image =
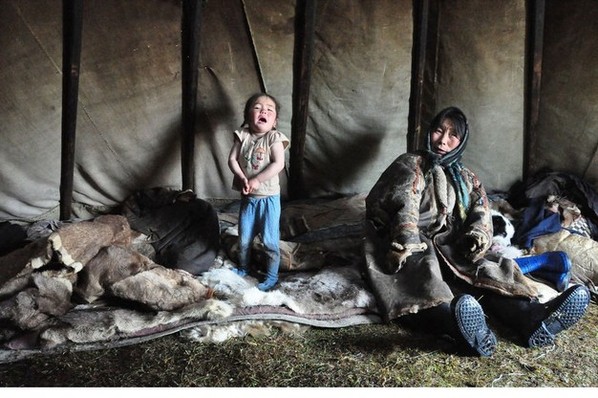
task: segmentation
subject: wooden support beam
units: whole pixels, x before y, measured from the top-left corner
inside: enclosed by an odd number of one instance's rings
[[[78,95],[80,68],[81,41],[82,31],[82,16],[83,0],[63,0],[63,24],[62,97],[61,175],[60,188],[60,220],[69,220],[71,217],[75,152],[76,130]]]
[[[294,58],[293,87],[293,108],[291,124],[291,142],[289,160],[289,179],[288,187],[290,199],[304,198],[306,194],[303,169],[304,164],[303,160],[305,148],[311,74],[312,61],[314,42],[315,18],[315,0],[297,0],[296,7],[296,28]]]
[[[545,0],[529,0],[527,3],[527,27],[526,50],[525,115],[523,174],[524,181],[535,171],[532,161],[531,150],[536,146],[537,128],[541,95],[541,84],[543,61],[543,50],[545,15]]]
[[[412,61],[412,71],[410,105],[408,124],[407,149],[412,151],[423,147],[428,123],[435,112],[436,94],[436,87],[435,87],[437,67],[438,35],[438,12],[439,7],[438,0],[413,0],[413,38]]]
[[[195,127],[198,79],[198,69],[200,34],[200,17],[202,4],[202,0],[182,0],[181,56],[182,62],[182,135],[181,155],[182,177],[182,190],[188,189],[195,190]]]

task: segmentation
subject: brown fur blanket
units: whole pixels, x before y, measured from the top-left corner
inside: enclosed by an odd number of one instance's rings
[[[131,229],[127,217],[119,215],[104,215],[92,220],[62,224],[58,230],[0,258],[0,363],[18,360],[30,355],[77,350],[97,349],[135,343],[185,330],[190,338],[205,341],[207,334],[217,341],[240,334],[240,326],[258,322],[284,322],[288,324],[330,327],[340,327],[380,321],[375,312],[375,303],[362,278],[357,265],[361,254],[358,236],[351,244],[335,245],[347,236],[312,240],[313,246],[308,242],[280,242],[284,253],[292,253],[286,248],[293,247],[293,259],[281,274],[280,282],[273,291],[265,293],[257,289],[258,278],[252,277],[240,278],[230,270],[235,265],[225,250],[221,250],[207,271],[194,275],[184,270],[161,265],[148,247],[148,236]],[[351,222],[346,217],[342,224],[357,227],[361,221],[357,215]],[[322,247],[337,248],[336,255],[322,256]],[[223,220],[234,220],[234,213],[221,213]],[[223,231],[223,239],[231,235]]]
[[[73,329],[95,329],[86,337],[74,337],[73,341],[95,341],[98,335],[114,337],[117,331],[116,323],[104,319],[103,324],[97,324],[97,313],[86,320],[77,312],[81,324],[73,324],[73,310],[77,309],[79,304],[99,304],[101,299],[113,307],[117,303],[128,303],[121,308],[142,308],[139,317],[146,318],[151,314],[169,311],[178,311],[188,306],[205,305],[212,296],[212,290],[185,271],[169,269],[157,264],[136,250],[132,243],[132,232],[126,219],[122,215],[101,216],[94,220],[65,225],[45,238],[40,239],[0,259],[0,270],[11,270],[2,274],[6,280],[0,287],[0,338],[7,347],[45,348],[58,345],[69,339],[66,325],[71,325]],[[132,310],[128,317],[131,325],[135,324]],[[226,310],[220,311],[224,316],[231,312]],[[62,336],[58,336],[59,330],[64,332]]]

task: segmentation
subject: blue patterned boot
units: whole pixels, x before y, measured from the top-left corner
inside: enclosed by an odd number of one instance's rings
[[[582,318],[586,311],[590,301],[590,296],[589,289],[582,285],[575,285],[570,288],[552,300],[546,303],[544,317],[534,330],[530,334],[528,340],[529,347],[538,347],[549,346],[553,344],[557,334],[571,327]]]
[[[485,320],[485,315],[482,308],[475,298],[469,295],[464,295],[453,301],[453,312],[459,331],[471,349],[475,350],[480,356],[487,357],[491,356],[494,352],[497,344],[497,340],[494,334],[488,327]]]

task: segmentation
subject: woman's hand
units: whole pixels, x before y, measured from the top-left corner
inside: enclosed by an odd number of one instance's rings
[[[425,251],[427,247],[426,243],[409,244],[403,245],[396,242],[392,242],[391,247],[386,256],[387,268],[390,273],[396,273],[403,267],[406,262],[407,258],[414,253],[421,252]]]
[[[396,273],[402,268],[406,261],[406,260],[411,254],[407,249],[400,250],[392,249],[388,251],[386,259],[387,264],[387,268],[390,273]]]
[[[486,235],[476,230],[466,233],[457,244],[458,250],[467,258],[473,261],[475,261],[482,257],[488,245],[488,240]]]

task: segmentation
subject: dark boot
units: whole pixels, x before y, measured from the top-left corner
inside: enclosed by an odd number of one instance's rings
[[[494,294],[486,294],[481,301],[483,306],[498,317],[503,323],[519,333],[523,339],[525,345],[529,347],[540,347],[553,345],[556,335],[572,326],[582,318],[590,302],[589,290],[584,285],[575,285],[568,289],[552,300],[546,303],[533,302],[525,299],[505,297]]]
[[[494,353],[497,342],[493,333],[488,327],[485,321],[485,316],[481,307],[473,297],[468,295],[464,295],[454,299],[451,303],[443,303],[435,307],[423,310],[415,314],[402,317],[406,321],[413,326],[426,331],[434,331],[441,334],[447,334],[467,348],[467,351],[482,356],[490,356]]]
[[[497,342],[495,335],[487,326],[483,309],[475,298],[469,295],[464,295],[455,298],[451,304],[452,313],[460,334],[470,348],[474,350],[481,356],[491,356],[494,352],[496,348]]]
[[[540,324],[533,330],[528,339],[528,345],[531,347],[540,347],[553,344],[556,335],[562,331],[569,328],[576,323],[582,318],[586,311],[590,301],[590,294],[588,288],[582,285],[577,285],[570,288],[548,303],[544,307],[544,316]]]

